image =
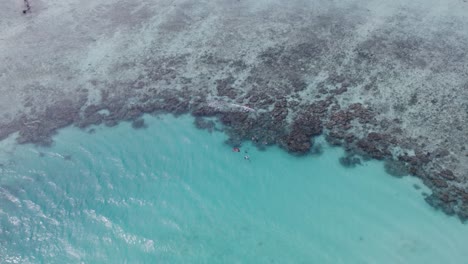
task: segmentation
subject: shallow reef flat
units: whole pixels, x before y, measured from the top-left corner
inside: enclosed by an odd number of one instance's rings
[[[462,0],[434,1],[311,1],[300,0],[284,1],[264,0],[214,1],[164,0],[58,1],[32,1],[30,11],[22,15],[22,5],[8,5],[0,10],[0,139],[18,131],[18,143],[50,144],[56,130],[71,125],[86,129],[97,124],[115,125],[121,121],[132,121],[135,128],[145,127],[142,114],[172,113],[176,115],[190,113],[196,117],[196,125],[201,128],[213,129],[212,116],[222,124],[232,146],[250,139],[260,148],[273,143],[296,155],[306,154],[314,147],[312,138],[323,134],[331,144],[344,146],[348,154],[341,162],[350,165],[360,157],[385,160],[387,170],[397,176],[410,174],[420,178],[433,191],[425,200],[435,207],[466,220],[468,216],[468,4]]]

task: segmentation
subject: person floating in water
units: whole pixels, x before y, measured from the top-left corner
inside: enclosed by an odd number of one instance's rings
[[[233,150],[233,152],[240,152],[240,149],[238,147],[234,147]]]
[[[246,156],[245,154],[244,159],[250,161],[250,158],[247,154]]]
[[[23,8],[23,14],[30,13],[31,11],[31,7],[29,1],[30,0],[24,0],[25,8],[24,10]]]

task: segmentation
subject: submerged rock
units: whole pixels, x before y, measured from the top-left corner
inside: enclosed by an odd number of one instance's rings
[[[385,171],[389,174],[396,177],[400,177],[407,176],[409,173],[407,165],[403,162],[392,160],[386,160],[384,164]]]
[[[145,128],[147,127],[143,118],[139,118],[135,120],[132,123],[132,127],[135,129],[140,129]]]
[[[358,157],[354,155],[347,155],[338,159],[341,165],[347,168],[353,168],[357,166],[357,165],[361,165],[361,159]]]

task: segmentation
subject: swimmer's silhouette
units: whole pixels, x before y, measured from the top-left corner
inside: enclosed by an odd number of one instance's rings
[[[30,0],[24,0],[25,7],[26,8],[22,10],[23,14],[30,13],[31,11],[31,7],[29,1]]]

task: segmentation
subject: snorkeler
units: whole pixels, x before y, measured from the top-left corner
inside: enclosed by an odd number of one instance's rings
[[[245,154],[244,159],[250,161],[250,158],[247,154],[246,156]]]
[[[31,11],[31,7],[29,1],[30,0],[24,0],[25,9],[22,10],[23,14],[30,13]]]
[[[233,150],[233,152],[240,152],[240,149],[238,147],[234,147]]]

